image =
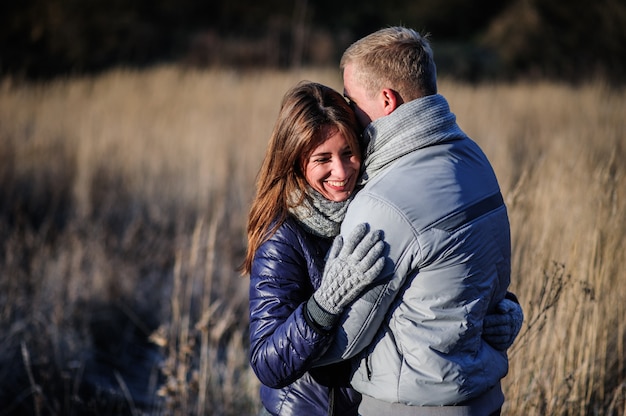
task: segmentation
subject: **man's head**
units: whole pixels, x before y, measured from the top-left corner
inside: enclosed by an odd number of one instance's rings
[[[344,81],[344,94],[351,102],[361,125],[365,127],[372,121],[389,114],[401,104],[424,96],[437,94],[436,69],[431,48],[427,39],[412,29],[401,27],[390,27],[375,32],[355,42],[343,54],[340,65]]]

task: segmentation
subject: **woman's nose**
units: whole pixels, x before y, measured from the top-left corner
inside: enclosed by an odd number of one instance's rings
[[[340,178],[344,178],[346,171],[347,170],[344,162],[340,160],[333,162],[333,164],[332,173],[336,176]]]

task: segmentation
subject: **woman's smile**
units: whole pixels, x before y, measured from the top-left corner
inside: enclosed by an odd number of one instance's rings
[[[306,163],[305,176],[308,184],[326,198],[330,200],[338,202],[346,200],[355,188],[360,168],[360,159],[351,149],[345,137],[340,132],[336,132],[328,137],[322,144],[315,148]]]

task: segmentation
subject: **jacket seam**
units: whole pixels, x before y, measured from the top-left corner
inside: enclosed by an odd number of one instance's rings
[[[402,264],[404,259],[409,254],[405,249],[401,256],[394,265],[394,269],[389,280],[382,288],[365,320],[359,329],[354,338],[346,347],[346,353],[351,352],[354,347],[361,338],[363,334],[369,326],[374,317],[379,311],[379,307],[386,295],[387,290],[397,276],[397,268],[399,264]],[[420,232],[415,228],[409,218],[396,205],[391,203],[388,199],[379,196],[366,191],[362,193],[369,198],[378,202],[392,210],[398,217],[402,219],[402,222],[412,230],[413,241],[418,247],[419,254],[422,251],[419,239]],[[394,295],[394,299],[397,294],[404,283],[402,283]]]

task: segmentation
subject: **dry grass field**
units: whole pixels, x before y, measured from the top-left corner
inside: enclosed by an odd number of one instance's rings
[[[143,71],[117,69],[93,78],[76,78],[35,85],[20,85],[5,79],[0,83],[0,415],[203,415],[254,415],[258,407],[257,380],[247,364],[247,280],[235,271],[243,256],[245,220],[257,172],[283,92],[301,78],[341,87],[336,68],[281,72],[196,71],[166,66]],[[527,320],[510,353],[510,371],[504,383],[507,398],[504,415],[625,415],[626,406],[626,93],[595,81],[578,87],[542,82],[472,86],[444,79],[439,84],[462,128],[481,145],[493,163],[509,209],[513,242],[512,290],[519,296]]]

